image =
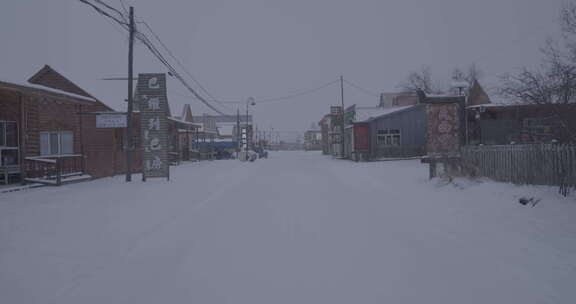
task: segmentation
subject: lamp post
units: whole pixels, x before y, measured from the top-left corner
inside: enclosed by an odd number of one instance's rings
[[[253,97],[249,97],[246,102],[246,115],[245,119],[246,141],[245,151],[248,151],[249,143],[249,139],[248,141],[249,136],[248,131],[248,122],[249,108],[250,104],[252,106],[256,105],[255,101]]]

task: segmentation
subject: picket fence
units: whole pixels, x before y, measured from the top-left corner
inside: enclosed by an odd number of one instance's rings
[[[467,146],[461,148],[460,169],[461,173],[473,177],[485,177],[499,181],[520,184],[547,185],[559,186],[562,194],[566,196],[571,189],[576,189],[576,145],[542,144],[536,145],[515,145],[493,146]]]

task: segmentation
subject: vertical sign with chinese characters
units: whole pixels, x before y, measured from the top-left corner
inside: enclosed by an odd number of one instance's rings
[[[428,131],[427,138],[427,151],[429,156],[438,157],[444,156],[445,157],[457,154],[460,149],[460,126],[459,105],[456,103],[444,103],[442,104],[427,104],[427,111]]]
[[[139,74],[137,88],[138,96],[137,94],[136,99],[139,104],[140,114],[140,121],[143,156],[143,179],[157,177],[164,177],[169,178],[169,165],[170,163],[168,151],[169,147],[168,128],[168,104],[166,90],[166,77],[164,73],[158,74]]]

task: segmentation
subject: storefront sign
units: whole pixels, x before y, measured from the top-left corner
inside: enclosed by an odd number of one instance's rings
[[[100,114],[96,115],[96,127],[99,128],[126,128],[127,126],[127,119],[125,114]]]
[[[138,96],[137,94],[136,99],[139,104],[141,124],[141,134],[143,153],[143,179],[150,177],[164,177],[169,178],[169,166],[170,162],[168,152],[169,146],[168,123],[167,119],[168,115],[168,104],[166,90],[166,78],[165,74],[139,74],[137,88]]]

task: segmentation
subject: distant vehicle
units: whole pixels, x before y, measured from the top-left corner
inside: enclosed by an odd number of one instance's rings
[[[257,158],[258,160],[258,154],[250,151],[248,153],[248,159],[250,162],[254,162]]]
[[[258,158],[267,158],[268,156],[268,152],[261,147],[258,147],[253,150],[258,154]]]

